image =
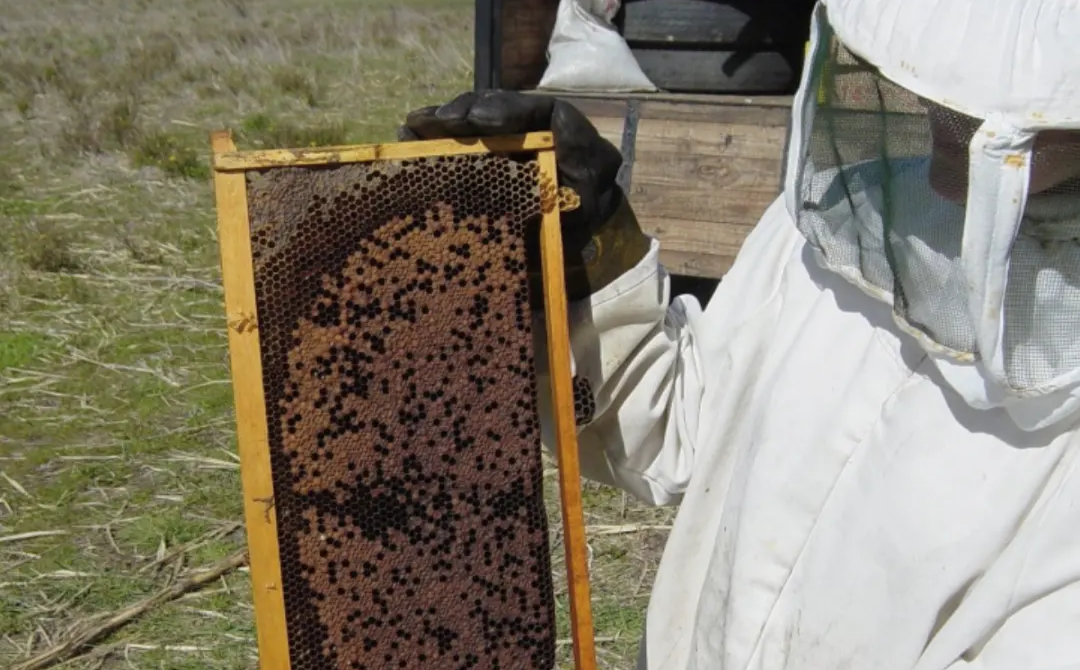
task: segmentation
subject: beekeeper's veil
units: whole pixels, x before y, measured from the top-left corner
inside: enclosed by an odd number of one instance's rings
[[[920,341],[952,385],[975,407],[1006,407],[1020,426],[1031,431],[1070,417],[1080,404],[1080,131],[1080,3],[1073,0],[824,0],[816,9],[810,51],[796,104],[787,171],[786,204],[823,264],[892,307],[898,324]]]

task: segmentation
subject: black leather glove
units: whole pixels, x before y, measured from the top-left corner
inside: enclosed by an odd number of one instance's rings
[[[443,106],[427,107],[410,112],[399,132],[402,141],[451,137],[474,137],[522,134],[528,132],[551,131],[554,135],[559,185],[573,189],[582,201],[577,209],[561,214],[568,297],[571,301],[585,298],[609,283],[638,263],[650,247],[648,238],[643,234],[615,179],[623,159],[617,148],[601,136],[587,117],[569,103],[547,96],[497,90],[463,94]],[[530,243],[530,273],[538,277],[538,234],[533,234]]]

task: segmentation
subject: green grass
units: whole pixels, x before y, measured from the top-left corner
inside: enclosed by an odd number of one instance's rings
[[[178,575],[207,565],[244,546],[241,502],[208,155],[210,131],[229,127],[242,148],[321,145],[392,140],[399,120],[412,108],[448,99],[471,86],[472,1],[463,0],[372,1],[214,0],[168,3],[145,0],[7,0],[0,40],[0,299],[0,538],[42,532],[0,544],[0,667],[8,667],[60,640],[62,632],[83,619],[114,612],[163,587]],[[247,573],[239,570],[201,591],[154,610],[99,643],[113,653],[67,667],[237,670],[255,667],[254,626]],[[591,532],[593,596],[601,666],[620,669],[631,667],[664,530]],[[622,494],[590,483],[586,495],[589,527],[666,525],[673,512],[628,504]],[[561,637],[567,637],[565,592],[555,478],[548,476]],[[180,560],[149,570],[157,557],[187,543],[199,544]],[[564,668],[571,649],[559,646]]]

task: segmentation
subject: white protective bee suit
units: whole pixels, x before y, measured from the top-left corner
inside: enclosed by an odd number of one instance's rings
[[[946,669],[1057,670],[1080,667],[1080,192],[1028,194],[1034,138],[1048,129],[1080,129],[1080,5],[1074,0],[823,0],[815,12],[810,56],[795,103],[784,193],[763,216],[705,310],[690,296],[668,301],[668,278],[658,263],[657,244],[639,265],[584,303],[571,305],[575,376],[590,386],[597,406],[579,432],[583,473],[655,504],[681,503],[654,585],[639,667],[649,670],[942,670]],[[980,123],[970,142],[966,200],[946,201],[929,186],[927,100]]]

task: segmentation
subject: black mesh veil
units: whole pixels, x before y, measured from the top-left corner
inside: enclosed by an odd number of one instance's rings
[[[814,106],[812,123],[806,128],[799,171],[795,177],[797,225],[825,263],[873,296],[892,304],[898,323],[920,340],[926,349],[961,362],[982,359],[969,306],[970,292],[962,255],[968,194],[969,146],[983,121],[952,110],[943,103],[925,100],[892,82],[833,38],[824,57],[815,58],[808,104]],[[1080,367],[1080,269],[1080,147],[1079,134],[1038,136],[1032,155],[1031,190],[1009,262],[1000,340],[1009,385],[1019,388],[1034,388]],[[1035,181],[1050,169],[1051,186],[1043,191]]]

